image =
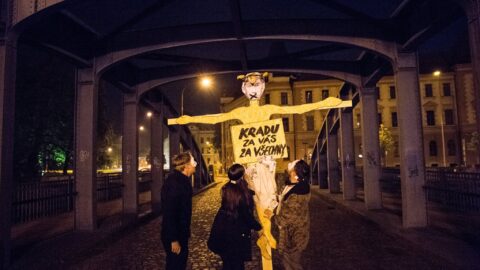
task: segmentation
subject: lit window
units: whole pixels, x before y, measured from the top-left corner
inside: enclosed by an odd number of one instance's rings
[[[307,90],[305,93],[305,103],[312,103],[313,101],[312,92],[311,90]]]

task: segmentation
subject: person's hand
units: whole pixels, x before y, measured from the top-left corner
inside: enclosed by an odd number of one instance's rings
[[[272,219],[271,218],[273,215],[273,211],[270,209],[265,209],[264,212],[264,217],[268,219]]]
[[[177,241],[175,241],[171,243],[171,249],[172,253],[174,253],[178,255],[181,251],[181,247],[179,242]]]

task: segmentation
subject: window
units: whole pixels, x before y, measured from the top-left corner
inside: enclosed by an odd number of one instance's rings
[[[451,90],[450,83],[443,83],[443,96],[451,96]]]
[[[451,156],[455,156],[456,154],[456,145],[454,141],[455,140],[448,140],[447,145],[448,151],[448,155]]]
[[[312,92],[311,90],[307,90],[305,93],[305,103],[312,103],[313,101]]]
[[[375,91],[377,95],[377,99],[380,100],[381,99],[380,96],[380,88],[379,87],[375,87]]]
[[[329,90],[327,89],[323,89],[322,92],[322,100],[323,100],[329,97]]]
[[[432,84],[425,84],[425,97],[433,97],[433,91]]]
[[[444,111],[445,119],[445,125],[454,125],[454,123],[453,110],[451,109],[447,109]]]
[[[357,121],[356,124],[357,127],[360,127],[361,122],[361,118],[360,114],[356,114]]]
[[[396,91],[395,86],[391,86],[389,87],[390,99],[396,99]]]
[[[393,112],[391,113],[392,127],[398,127],[397,112]]]
[[[437,156],[437,145],[436,141],[430,141],[429,144],[429,152],[430,156]]]
[[[380,113],[378,113],[378,125],[381,125],[383,123],[382,120],[382,114]]]
[[[201,138],[200,141],[201,139],[201,144],[205,143],[204,142],[204,138],[202,136]]]
[[[270,104],[270,94],[266,94],[265,97],[265,104]]]
[[[288,93],[284,92],[282,92],[281,95],[281,105],[288,105]]]
[[[313,131],[314,129],[314,116],[312,115],[307,115],[306,118],[306,125],[307,131]]]
[[[428,110],[430,111],[426,111],[427,117],[427,125],[430,126],[434,126],[435,124],[435,116],[434,111]]]
[[[284,130],[284,132],[289,132],[289,118],[287,117],[283,118],[282,119]]]

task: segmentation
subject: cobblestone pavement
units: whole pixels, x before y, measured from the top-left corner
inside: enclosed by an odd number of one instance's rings
[[[335,207],[321,200],[318,194],[313,192],[311,204],[311,238],[303,262],[306,269],[458,269],[444,260],[414,246],[402,239],[382,232],[377,225],[362,218]],[[93,246],[84,245],[83,250],[79,251],[83,242],[87,241],[91,234],[60,237],[52,241],[48,241],[36,248],[36,253],[26,254],[27,259],[22,263],[17,263],[15,269],[164,269],[165,255],[160,240],[160,231],[161,217],[144,221],[137,226],[104,238]],[[221,259],[209,251],[206,246],[206,241],[212,221],[220,202],[220,183],[214,187],[195,196],[193,200],[194,206],[189,262],[191,269],[221,269]],[[253,261],[246,264],[247,269],[260,269],[260,257],[258,249],[254,246]],[[281,269],[276,258],[274,256],[274,269]],[[73,245],[77,248],[75,252],[69,251]]]

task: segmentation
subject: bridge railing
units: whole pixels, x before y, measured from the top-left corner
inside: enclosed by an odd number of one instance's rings
[[[480,211],[480,173],[456,172],[448,170],[437,169],[435,170],[426,170],[426,180],[425,189],[427,193],[427,197],[429,201],[434,202],[448,208],[457,210],[468,211]]]
[[[16,185],[13,195],[12,212],[12,223],[16,224],[25,222],[48,216],[56,215],[74,210],[75,186],[73,176],[69,176],[66,180],[46,181],[42,182],[22,183]]]
[[[427,201],[443,208],[456,211],[480,211],[480,173],[463,172],[455,171],[449,169],[437,168],[431,169],[427,167],[424,188],[426,192]],[[382,191],[400,196],[401,192],[400,168],[382,168],[382,176],[380,180]],[[363,186],[363,177],[357,177],[357,186]],[[361,176],[361,170],[358,170],[358,174]]]
[[[75,187],[75,180],[72,174],[53,181],[41,181],[22,183],[17,184],[13,193],[12,216],[13,225],[26,222],[45,217],[53,216],[72,211],[74,208],[76,192]],[[123,189],[122,176],[120,172],[113,174],[102,174],[97,176],[97,190],[96,194],[98,203],[118,199],[122,197]],[[139,172],[138,178],[139,180],[139,193],[150,190],[151,183],[150,172]]]

